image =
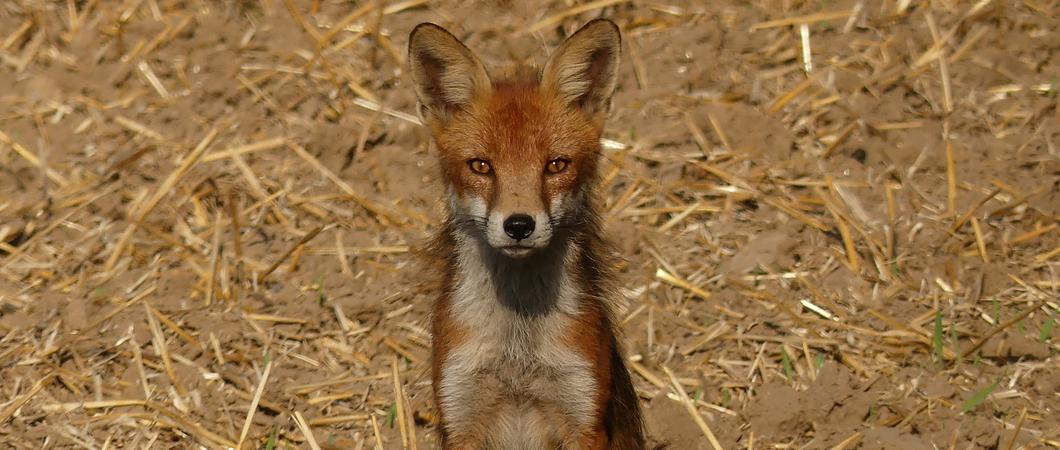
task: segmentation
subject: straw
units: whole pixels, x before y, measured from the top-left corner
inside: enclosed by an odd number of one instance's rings
[[[965,448],[971,436],[998,435],[998,448],[1060,446],[1042,431],[1055,425],[1048,397],[1026,381],[1048,375],[1056,345],[1058,225],[1046,176],[1054,159],[1055,81],[1033,64],[1006,64],[988,44],[1005,41],[1005,59],[1041,61],[1033,38],[1055,27],[1051,2],[884,2],[743,4],[738,2],[568,1],[463,6],[453,0],[193,2],[147,0],[42,2],[11,0],[0,6],[0,195],[0,431],[9,447],[147,448],[174,442],[202,448],[436,448],[439,417],[431,393],[431,306],[443,284],[429,241],[444,224],[447,188],[428,129],[419,120],[404,48],[410,29],[424,20],[443,24],[484,62],[498,81],[512,60],[539,64],[572,32],[591,18],[610,18],[621,28],[624,42],[613,108],[601,133],[593,204],[599,209],[616,289],[589,289],[609,308],[646,424],[666,417],[656,401],[678,401],[693,435],[649,427],[649,444],[670,441],[670,448],[853,448],[865,444],[873,427],[890,427],[899,439],[919,429],[948,429],[939,447]],[[967,393],[969,380],[993,377],[1007,375],[989,399],[970,411],[918,388],[900,392],[907,406],[840,430],[829,413],[813,427],[747,431],[770,401],[763,386],[787,383],[811,409],[886,386],[923,387],[924,376]],[[994,350],[1010,348],[1013,357],[996,357]],[[800,412],[773,408],[778,418]]]

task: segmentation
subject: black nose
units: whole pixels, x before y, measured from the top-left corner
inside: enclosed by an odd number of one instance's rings
[[[535,223],[532,217],[526,214],[513,214],[504,221],[503,226],[505,233],[510,237],[517,240],[525,239],[531,235],[535,228]]]

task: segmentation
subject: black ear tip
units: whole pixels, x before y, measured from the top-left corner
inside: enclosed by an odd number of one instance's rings
[[[434,23],[428,22],[424,22],[415,26],[411,31],[409,36],[410,41],[414,39],[414,37],[421,33],[426,32],[435,32],[440,31],[444,33],[449,33],[444,28]]]
[[[609,25],[611,27],[617,30],[619,27],[615,22],[610,19],[606,18],[597,18],[591,20],[584,25],[584,27]]]
[[[617,35],[620,35],[620,27],[616,23],[609,19],[605,18],[598,18],[590,21],[585,24],[581,29],[593,29],[598,28],[602,29],[606,28],[608,29]]]

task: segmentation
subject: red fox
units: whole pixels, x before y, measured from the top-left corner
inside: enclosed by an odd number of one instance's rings
[[[618,26],[606,19],[592,20],[561,44],[539,73],[495,80],[475,55],[447,30],[426,22],[410,33],[408,62],[422,117],[436,146],[447,197],[447,220],[437,235],[435,247],[444,262],[443,289],[434,306],[432,318],[433,346],[432,382],[440,420],[440,438],[444,449],[644,449],[645,440],[637,397],[617,342],[608,302],[613,298],[608,248],[602,238],[595,189],[602,131],[617,82],[621,38]]]

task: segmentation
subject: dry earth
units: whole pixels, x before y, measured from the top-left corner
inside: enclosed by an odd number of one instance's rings
[[[440,189],[425,134],[414,121],[414,100],[402,67],[407,32],[422,20],[446,25],[494,66],[537,61],[585,20],[605,15],[621,24],[625,37],[622,77],[609,130],[604,177],[608,229],[622,250],[620,317],[651,435],[675,449],[711,449],[710,433],[723,448],[999,449],[1060,447],[1060,373],[1056,332],[1060,257],[1060,107],[1060,2],[1055,0],[909,1],[596,1],[579,7],[575,2],[347,1],[15,0],[0,3],[0,437],[9,448],[307,448],[435,448],[429,390],[426,318],[434,287],[415,251],[440,218]]]

